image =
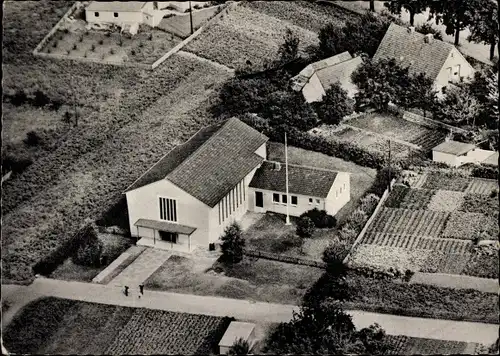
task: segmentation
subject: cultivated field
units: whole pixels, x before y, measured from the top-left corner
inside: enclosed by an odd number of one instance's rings
[[[400,335],[388,335],[386,337],[388,343],[392,346],[392,350],[387,354],[392,355],[416,355],[455,354],[467,354],[475,350],[476,344],[469,345],[468,343],[464,342],[439,340],[433,339],[417,338]]]
[[[217,345],[230,322],[228,318],[153,310],[98,304],[54,298],[44,298],[31,303],[25,307],[3,331],[3,343],[10,352],[17,354],[77,354],[82,355],[117,354],[211,354],[217,351]]]
[[[428,174],[422,186],[431,188],[410,188],[400,185],[395,185],[384,206],[375,217],[351,258],[350,263],[356,266],[366,265],[382,269],[395,268],[401,271],[408,269],[415,271],[461,274],[494,278],[498,277],[498,254],[491,253],[491,247],[474,247],[479,240],[498,240],[498,197],[490,195],[493,189],[499,189],[495,181],[474,178],[454,177],[437,173]],[[466,193],[466,191],[480,191],[484,194]]]
[[[284,42],[284,37],[287,27],[300,37],[299,51],[303,52],[307,47],[318,43],[317,34],[313,32],[250,9],[244,6],[236,6],[225,14],[217,21],[211,24],[197,37],[186,46],[184,50],[192,52],[200,56],[220,63],[235,69],[247,68],[262,69],[265,63],[269,63],[273,60],[277,59],[279,46]]]

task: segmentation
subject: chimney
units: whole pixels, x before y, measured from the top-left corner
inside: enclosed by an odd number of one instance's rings
[[[414,33],[415,31],[415,27],[411,26],[407,28],[409,34],[410,33]]]
[[[280,162],[274,162],[273,169],[276,171],[280,171],[281,167],[281,166]]]
[[[433,34],[426,34],[424,37],[425,44],[426,43],[431,43],[434,37]]]

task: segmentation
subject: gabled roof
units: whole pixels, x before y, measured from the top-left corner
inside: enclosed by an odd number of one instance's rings
[[[488,157],[482,162],[480,163],[487,164],[498,166],[499,156],[499,152],[496,152],[494,153]]]
[[[232,118],[220,124],[207,127],[201,130],[185,143],[173,149],[145,173],[125,191],[127,192],[163,179],[168,180],[186,192],[209,206],[213,207],[248,174],[259,165],[264,159],[254,152],[266,142],[268,138],[236,118]]]
[[[345,89],[354,89],[355,87],[351,80],[351,74],[361,65],[362,61],[362,57],[356,57],[351,59],[323,69],[318,70],[316,73],[321,84],[325,90],[325,91],[337,82]]]
[[[409,67],[410,73],[424,73],[433,80],[436,79],[450,53],[455,47],[451,44],[433,38],[427,43],[425,40],[425,35],[414,31],[410,32],[407,28],[391,23],[376,52],[373,58],[375,60],[394,58],[398,64],[404,67]]]
[[[300,91],[305,85],[314,73],[323,69],[334,66],[339,63],[352,59],[352,56],[347,51],[334,56],[333,56],[311,64],[307,65],[301,72],[291,79],[293,84],[292,88],[296,91]]]
[[[221,346],[232,346],[237,339],[242,338],[247,341],[251,341],[249,339],[255,328],[255,324],[246,322],[242,322],[232,321],[229,325],[218,345]]]
[[[327,196],[337,176],[337,172],[324,169],[289,164],[288,169],[289,193],[323,198]],[[256,172],[250,184],[250,187],[260,189],[282,192],[286,192],[286,171],[284,163],[278,164],[281,166],[279,170],[275,169],[275,162],[265,161]]]
[[[92,11],[127,12],[139,12],[143,7],[146,3],[146,1],[92,1],[85,10]]]
[[[469,144],[456,141],[450,141],[452,140],[441,143],[437,146],[433,148],[433,151],[451,154],[458,156],[465,154],[470,151],[476,148],[477,147],[473,144]]]

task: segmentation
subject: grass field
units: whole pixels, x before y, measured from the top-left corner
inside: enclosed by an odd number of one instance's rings
[[[3,331],[3,343],[10,352],[17,354],[122,354],[211,354],[217,352],[217,345],[230,322],[228,318],[115,306],[60,299],[50,297],[35,301],[26,306]]]
[[[49,30],[45,27],[34,34],[39,36],[31,48],[23,42],[25,37],[33,34],[25,29],[30,27],[31,13],[46,14],[45,3],[38,8],[30,2],[6,3],[5,28],[17,34],[19,45],[14,43],[8,49],[4,64],[4,91],[15,92],[21,90],[32,92],[38,87],[52,100],[60,100],[65,104],[71,104],[71,77],[75,88],[77,105],[88,108],[89,113],[79,119],[79,124],[51,143],[53,150],[39,158],[19,176],[15,176],[3,185],[3,203],[2,276],[14,280],[32,279],[32,266],[73,236],[84,218],[97,218],[120,198],[124,189],[172,147],[182,142],[202,126],[212,122],[207,109],[218,85],[229,75],[208,64],[176,56],[171,58],[154,72],[66,61],[39,60],[29,53]],[[55,14],[51,17],[55,23],[62,14]],[[52,111],[51,115],[61,115]]]
[[[191,32],[190,23],[190,16],[187,12],[187,14],[177,15],[169,17],[164,17],[158,26],[160,28],[166,31],[182,38],[186,38],[190,36]],[[222,10],[222,7],[215,6],[213,7],[207,8],[199,10],[194,10],[192,14],[193,26],[194,32],[203,25],[218,13],[218,11]]]
[[[460,274],[464,274],[481,277],[494,278],[498,277],[498,254],[485,251],[485,246],[474,248],[475,242],[482,240],[497,240],[499,235],[498,222],[498,198],[487,195],[488,189],[472,189],[487,194],[466,193],[471,186],[478,186],[478,180],[474,178],[456,177],[439,173],[430,173],[423,184],[425,188],[410,188],[400,185],[395,185],[391,193],[367,230],[352,256],[350,263],[356,266],[370,266],[378,268],[397,268],[403,272],[407,269],[418,271]],[[481,186],[493,186],[494,181],[480,180]]]
[[[291,29],[300,39],[299,52],[303,52],[307,47],[319,43],[316,33],[253,10],[245,6],[237,6],[231,9],[214,23],[212,23],[197,37],[186,46],[184,50],[192,52],[200,56],[220,63],[235,69],[247,68],[262,69],[265,63],[269,63],[278,58],[278,48],[284,41],[284,36],[287,28]]]
[[[323,271],[317,268],[290,264],[260,259],[245,258],[242,262],[231,267],[226,267],[218,263],[192,258],[177,256],[171,256],[145,283],[145,288],[200,295],[209,295],[268,302],[299,305],[305,292],[321,275]]]

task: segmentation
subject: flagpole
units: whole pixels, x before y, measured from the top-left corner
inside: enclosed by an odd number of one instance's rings
[[[285,161],[286,181],[286,225],[291,225],[290,221],[289,212],[289,191],[288,172],[288,164],[287,145],[287,136],[285,131]]]

